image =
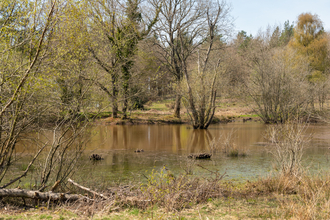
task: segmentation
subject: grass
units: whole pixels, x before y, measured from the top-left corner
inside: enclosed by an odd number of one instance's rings
[[[83,216],[79,216],[79,214],[75,214],[74,212],[63,207],[59,207],[53,210],[41,209],[32,209],[24,211],[25,210],[3,210],[0,214],[0,220],[27,220],[34,219],[38,220],[45,219],[45,220],[50,219],[85,219],[81,217]]]
[[[24,163],[20,164],[20,166],[18,167],[20,171],[25,171],[27,168],[29,164],[22,164]],[[32,164],[29,169],[31,171],[35,170],[35,166]]]
[[[36,208],[25,210],[9,206],[1,207],[0,219],[256,219],[329,219],[330,213],[330,187],[329,183],[330,179],[330,175],[321,177],[305,175],[298,177],[279,175],[274,175],[253,182],[235,183],[220,181],[217,187],[221,190],[204,195],[200,194],[204,199],[199,201],[193,199],[185,208],[179,209],[169,209],[166,203],[151,202],[148,206],[141,206],[138,204],[133,205],[131,196],[127,195],[124,202],[118,196],[115,200],[109,201],[98,201],[94,203],[81,202],[77,204],[69,204],[60,206],[56,206],[48,210],[44,208]],[[159,191],[155,192],[154,198],[164,202],[166,195],[170,195],[169,198],[175,197],[175,193],[183,193],[187,188],[186,181],[181,181],[182,186],[175,185],[182,189],[171,191],[170,188],[174,189],[172,184],[162,181],[168,178],[168,173],[155,173],[151,176],[165,178],[162,180],[158,179],[143,187],[150,187],[146,190],[150,192],[156,189],[169,190],[168,194],[156,197],[156,194],[163,194]],[[197,191],[203,192],[207,189],[211,189],[209,184],[206,188],[207,182],[202,181]],[[136,199],[145,199],[142,192],[141,197]],[[190,177],[189,181],[193,181]]]
[[[81,202],[69,204],[54,205],[49,209],[44,207],[23,209],[22,207],[16,206],[3,200],[0,206],[0,219],[126,219],[252,219],[329,219],[330,213],[330,175],[316,176],[304,174],[300,176],[292,176],[279,173],[252,182],[236,183],[225,181],[214,171],[205,171],[213,173],[210,178],[202,179],[192,175],[185,175],[173,176],[168,169],[163,171],[147,173],[148,183],[127,188],[123,191],[118,190],[112,200],[106,201],[97,200],[93,202]],[[22,201],[17,199],[18,203]]]
[[[229,150],[229,152],[227,154],[228,157],[236,158],[237,157],[246,157],[247,155],[246,151],[242,149],[232,148],[234,149]]]
[[[112,116],[112,112],[101,112],[97,113],[89,113],[88,116],[90,118],[105,118],[110,117]],[[120,113],[122,112],[117,112]]]
[[[122,112],[118,112],[119,119],[115,119],[111,118],[111,112],[91,113],[88,114],[89,117],[95,117],[101,120],[105,120],[105,123],[118,124],[132,123],[136,124],[153,123],[189,123],[190,119],[186,112],[186,109],[182,105],[181,112],[181,118],[179,119],[173,117],[173,111],[175,100],[173,99],[166,99],[158,101],[150,101],[145,104],[144,110],[133,110],[128,112],[129,118],[134,121],[120,120]],[[257,115],[252,115],[250,108],[234,100],[228,100],[218,100],[217,103],[220,103],[215,113],[212,123],[230,122],[237,119],[241,117],[257,117]],[[107,117],[111,119],[110,121],[106,121]]]
[[[224,199],[213,199],[204,204],[194,205],[192,208],[183,210],[178,212],[174,211],[166,211],[164,208],[152,207],[145,210],[141,210],[136,208],[128,208],[118,211],[112,211],[106,210],[97,212],[93,215],[93,219],[200,219],[200,217],[203,219],[229,219],[236,218],[240,219],[253,218],[264,218],[281,217],[281,214],[275,212],[280,210],[280,205],[274,200],[270,200],[266,198],[260,198],[247,200],[234,198],[228,198]],[[55,210],[30,210],[16,215],[12,214],[6,214],[0,218],[1,219],[88,219],[88,216],[84,216],[83,212],[79,210],[79,211],[72,210],[68,207],[59,207]]]
[[[155,109],[153,110],[164,111],[170,111],[174,106],[174,102],[176,102],[172,99],[164,99],[166,100],[152,102],[145,107],[146,110]]]

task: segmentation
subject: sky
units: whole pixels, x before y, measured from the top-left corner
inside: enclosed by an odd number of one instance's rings
[[[268,25],[272,26],[277,25],[281,25],[282,29],[284,26],[284,22],[288,20],[290,21],[290,24],[297,21],[299,14],[308,12],[313,14],[317,14],[321,20],[326,31],[330,31],[330,0],[227,0],[227,3],[231,4],[232,8],[231,15],[234,17],[235,21],[234,21],[236,33],[242,30],[246,31],[248,35],[252,34],[253,36],[257,35],[258,31],[261,30],[265,31]]]

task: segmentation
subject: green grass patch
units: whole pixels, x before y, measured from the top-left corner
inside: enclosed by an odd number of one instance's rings
[[[53,219],[53,217],[51,215],[43,214],[39,216],[39,219]]]
[[[135,215],[135,216],[139,215],[140,211],[141,210],[135,208],[133,209],[128,213],[131,215]]]
[[[168,111],[173,109],[174,108],[174,104],[175,104],[174,100],[170,99],[164,99],[166,100],[157,101],[149,103],[145,106],[148,106],[144,109],[148,110],[152,109],[160,111]]]
[[[166,107],[165,103],[152,103],[152,106],[151,104],[150,109],[155,109],[156,110],[163,111],[168,110],[168,107]]]

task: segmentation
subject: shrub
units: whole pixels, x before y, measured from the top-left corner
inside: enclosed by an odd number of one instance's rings
[[[307,125],[297,122],[290,123],[275,125],[268,127],[267,134],[267,138],[271,141],[271,145],[269,146],[270,152],[273,156],[276,164],[275,165],[278,171],[285,175],[297,175],[301,174],[302,168],[302,157],[307,144],[310,142],[311,136],[306,133]]]
[[[213,178],[206,180],[201,179],[196,177],[192,177],[187,175],[182,175],[175,176],[168,170],[164,167],[161,171],[158,172],[154,170],[147,176],[148,180],[147,184],[141,186],[141,189],[143,201],[149,201],[140,208],[145,208],[148,206],[159,206],[163,207],[169,211],[178,210],[185,208],[190,207],[195,204],[208,201],[210,198],[219,197],[222,193],[221,181],[224,176],[219,174],[218,172],[214,172],[209,170],[212,174]]]

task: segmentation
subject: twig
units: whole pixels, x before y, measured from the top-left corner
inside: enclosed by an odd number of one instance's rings
[[[89,192],[93,194],[103,198],[107,200],[110,199],[102,194],[98,193],[97,192],[90,189],[86,187],[80,185],[69,178],[68,181],[69,182],[81,189]]]
[[[202,219],[200,212],[198,207],[199,218],[202,220]]]
[[[57,181],[56,181],[54,185],[52,187],[50,191],[53,191],[57,188],[61,181],[59,180]]]
[[[216,175],[216,179],[213,180],[219,180],[223,179],[223,178],[226,174],[226,172],[224,172],[221,176],[218,170],[217,171],[213,171],[206,168],[199,164],[196,165],[210,172],[211,173]]]
[[[196,165],[208,171],[213,174],[218,172],[214,171],[213,171],[206,168],[199,164]]]

